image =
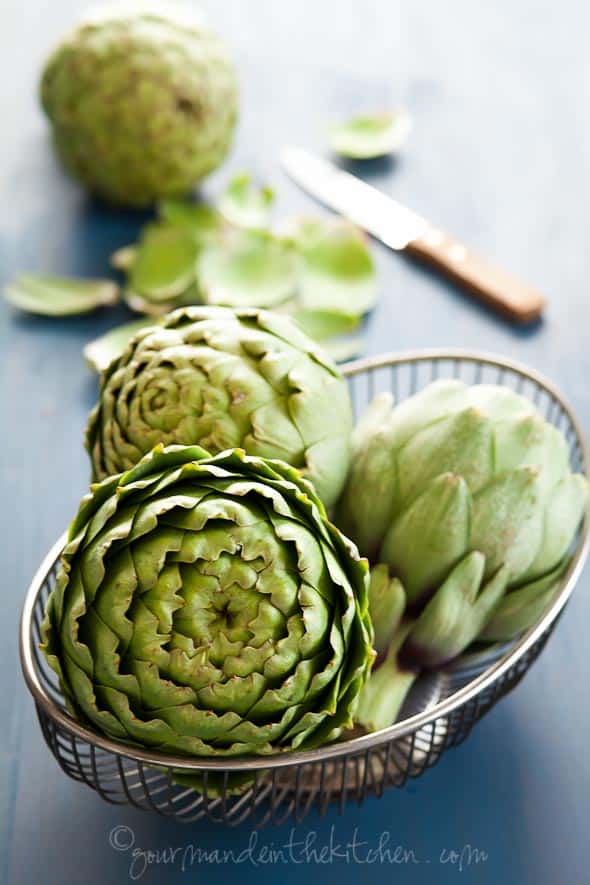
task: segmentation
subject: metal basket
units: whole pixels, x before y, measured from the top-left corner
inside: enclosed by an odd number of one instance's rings
[[[313,807],[323,813],[333,803],[342,809],[349,800],[361,803],[367,795],[381,795],[386,788],[398,787],[436,763],[445,751],[465,739],[477,721],[517,684],[544,647],[578,579],[588,551],[589,523],[587,515],[576,542],[575,554],[559,593],[540,621],[516,642],[465,657],[443,672],[424,675],[417,680],[405,704],[399,721],[389,728],[310,751],[258,758],[196,760],[136,749],[100,735],[74,720],[67,712],[56,679],[38,650],[42,612],[54,582],[64,538],[60,539],[46,556],[28,590],[21,622],[20,650],[24,676],[33,696],[44,738],[65,774],[93,788],[109,803],[128,804],[189,822],[204,818],[235,825],[249,819],[254,826],[302,820]],[[439,376],[457,378],[469,383],[489,382],[504,385],[530,398],[547,420],[563,430],[569,446],[572,469],[588,474],[588,453],[578,423],[558,391],[541,376],[515,363],[497,357],[453,350],[405,353],[355,361],[344,366],[357,417],[376,393],[388,389],[399,402]],[[178,774],[196,775],[200,787],[180,785]],[[237,774],[245,783],[238,795],[233,788]]]

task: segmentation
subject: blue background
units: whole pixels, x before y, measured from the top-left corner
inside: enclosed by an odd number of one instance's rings
[[[431,274],[376,246],[382,298],[370,322],[368,351],[435,346],[470,346],[513,356],[545,372],[564,389],[587,428],[590,421],[588,255],[589,144],[587,36],[590,16],[578,0],[550,4],[537,0],[497,0],[493,3],[365,0],[352,3],[273,0],[213,0],[202,5],[236,52],[242,85],[242,117],[233,155],[204,191],[214,193],[232,170],[247,169],[277,187],[280,212],[321,211],[281,175],[277,163],[278,148],[289,141],[321,150],[328,120],[362,110],[406,104],[414,117],[415,129],[399,161],[369,164],[363,174],[483,253],[536,284],[551,299],[544,323],[530,331],[516,331]],[[61,322],[24,316],[0,304],[2,614],[0,618],[0,880],[4,883],[128,882],[130,855],[109,846],[109,833],[116,824],[131,827],[138,847],[245,848],[250,834],[248,825],[232,832],[204,823],[188,828],[131,810],[114,809],[61,774],[42,741],[18,666],[16,626],[25,589],[43,553],[67,524],[88,481],[88,462],[80,444],[85,417],[96,396],[96,379],[82,362],[82,345],[126,317],[124,308]],[[312,816],[297,829],[297,839],[317,828],[319,843],[328,839],[331,825],[337,842],[346,842],[358,826],[359,838],[375,844],[380,832],[390,831],[392,844],[411,849],[421,864],[362,868],[341,861],[325,867],[196,866],[183,874],[178,865],[146,869],[141,882],[303,881],[446,883],[461,880],[483,883],[581,883],[590,881],[587,847],[590,780],[587,753],[589,664],[586,649],[590,602],[584,578],[554,637],[522,685],[481,723],[465,745],[449,753],[433,771],[404,789],[321,821]],[[21,269],[101,275],[111,250],[134,239],[142,216],[99,208],[62,174],[53,159],[34,91],[42,56],[84,3],[4,0],[1,13],[0,274],[3,283]],[[488,853],[487,862],[459,871],[439,862],[441,849],[461,849],[467,843]],[[288,837],[288,827],[265,831],[259,839],[277,845]]]

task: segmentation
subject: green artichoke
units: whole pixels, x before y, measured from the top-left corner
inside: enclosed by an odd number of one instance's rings
[[[234,67],[221,41],[202,26],[198,18],[173,4],[128,2],[109,6],[86,18],[53,53],[45,66],[40,87],[42,105],[53,127],[54,140],[58,154],[68,171],[94,192],[115,203],[145,205],[160,197],[182,195],[223,161],[230,145],[237,116],[237,87]]]
[[[234,310],[214,307],[181,308],[168,315],[159,326],[138,332],[119,359],[114,360],[103,374],[99,400],[89,419],[86,441],[95,480],[129,469],[157,443],[200,444],[213,453],[242,446],[249,454],[280,459],[300,469],[315,485],[326,506],[332,505],[342,489],[349,465],[352,418],[350,399],[346,383],[330,361],[288,318],[253,309]]]
[[[458,381],[444,380],[432,384],[394,409],[389,394],[377,397],[354,433],[351,471],[337,510],[337,524],[372,562],[384,564],[396,582],[390,591],[394,654],[385,642],[377,642],[377,652],[387,660],[374,673],[391,703],[386,715],[375,712],[377,706],[388,707],[381,696],[371,712],[364,697],[365,723],[374,728],[390,724],[399,707],[398,675],[442,666],[464,651],[473,640],[508,640],[534,624],[558,588],[569,561],[569,551],[588,501],[587,479],[570,471],[567,441],[561,432],[543,419],[529,401],[506,388],[487,385],[467,386]],[[387,609],[381,578],[370,594],[380,594],[380,633],[388,636]],[[400,624],[400,586],[404,593],[406,616]],[[366,692],[376,693],[375,685]]]
[[[280,461],[252,457],[237,449],[212,457],[199,447],[158,446],[130,471],[92,486],[71,526],[54,589],[48,601],[42,629],[42,646],[72,712],[113,739],[196,757],[271,753],[315,746],[337,737],[350,721],[373,657],[367,597],[368,568],[354,547],[329,521],[313,487],[293,468]]]

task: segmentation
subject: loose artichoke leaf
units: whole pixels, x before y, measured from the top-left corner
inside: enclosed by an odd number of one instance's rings
[[[153,301],[139,294],[128,287],[123,290],[123,299],[129,308],[135,312],[140,313],[153,318],[163,318],[172,310],[178,307],[194,305],[198,304],[202,301],[196,281],[191,284],[179,295],[164,301]]]
[[[293,250],[268,233],[235,229],[216,242],[204,247],[197,261],[197,279],[203,299],[207,304],[234,307],[253,307],[268,308],[273,307],[289,299],[296,293],[298,284],[298,262]]]
[[[376,270],[366,239],[362,232],[348,221],[338,220],[305,231],[307,232],[295,243],[302,258],[301,278],[298,296],[303,307],[328,310],[337,310],[352,314],[363,314],[373,307],[377,299]]]
[[[137,247],[134,245],[128,245],[118,249],[113,253],[111,255],[109,260],[112,267],[118,270],[126,272],[130,269],[134,262],[137,254]]]
[[[335,310],[327,310],[308,308],[299,308],[294,306],[290,316],[311,339],[324,343],[326,339],[348,334],[357,330],[361,322],[362,316],[358,314]]]
[[[345,362],[361,355],[366,350],[366,337],[363,335],[347,336],[324,339],[320,343],[324,351],[338,364]]]
[[[218,236],[224,227],[224,220],[216,208],[208,204],[168,199],[161,201],[158,205],[158,213],[166,225],[187,228],[194,236],[198,242],[202,243]]]
[[[50,275],[21,274],[4,289],[4,297],[16,307],[24,311],[40,315],[57,317],[87,313],[98,308],[115,304],[119,297],[120,291],[117,284],[107,279],[79,279]]]
[[[274,199],[274,193],[272,189],[266,186],[257,187],[248,173],[240,173],[233,178],[220,198],[218,204],[219,212],[231,223],[240,227],[256,229],[266,228],[270,219],[270,212]]]
[[[276,237],[298,248],[302,248],[315,238],[323,233],[329,222],[322,218],[310,216],[287,216],[279,221],[273,228],[273,232]]]
[[[135,333],[141,329],[154,325],[154,319],[141,319],[118,326],[84,346],[84,356],[88,366],[99,373],[105,370],[113,360],[118,358],[124,351],[127,345]]]
[[[395,112],[356,116],[344,122],[333,126],[330,133],[330,146],[333,152],[341,156],[352,159],[371,159],[387,155],[399,149],[405,141],[411,130],[411,118],[405,110]]]
[[[198,244],[190,229],[182,226],[175,226],[151,224],[144,228],[129,275],[129,288],[148,301],[165,302],[180,296],[196,281],[196,262],[199,250]]]

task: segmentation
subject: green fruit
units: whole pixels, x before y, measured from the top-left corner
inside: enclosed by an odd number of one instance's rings
[[[197,18],[172,5],[124,3],[104,9],[85,19],[48,59],[41,81],[41,103],[52,124],[56,149],[67,170],[92,191],[112,202],[140,206],[162,197],[182,195],[221,163],[229,149],[237,114],[237,87],[234,67],[220,39],[202,27]]]
[[[570,558],[570,550],[589,498],[586,478],[570,471],[568,447],[562,432],[544,420],[529,401],[506,388],[487,385],[467,386],[458,381],[436,382],[393,409],[389,395],[378,396],[354,433],[351,471],[337,510],[337,524],[372,561],[387,565],[388,577],[398,579],[403,588],[407,613],[403,623],[404,639],[399,643],[400,610],[394,607],[395,666],[389,667],[393,680],[403,672],[443,666],[465,650],[475,639],[509,640],[535,623],[560,586]],[[366,724],[373,728],[390,724],[369,713],[369,703],[362,703]],[[399,688],[380,674],[380,691],[400,695]],[[386,609],[381,605],[380,635],[388,632]],[[372,597],[387,578],[376,579],[374,570]],[[366,690],[376,698],[374,687]]]
[[[233,310],[219,307],[186,307],[171,313],[156,326],[140,331],[102,375],[99,401],[89,419],[86,442],[96,480],[129,469],[156,444],[200,444],[213,453],[242,446],[249,454],[280,459],[300,469],[313,483],[326,506],[331,506],[340,494],[349,465],[352,410],[346,382],[323,352],[287,318],[256,309]]]
[[[43,649],[72,712],[110,737],[167,752],[199,757],[262,754],[314,747],[337,737],[351,720],[373,657],[367,598],[368,568],[352,544],[328,522],[323,505],[299,472],[280,461],[266,461],[235,450],[213,457],[198,447],[158,446],[131,470],[92,487],[71,526],[55,587],[48,601],[42,629]]]

